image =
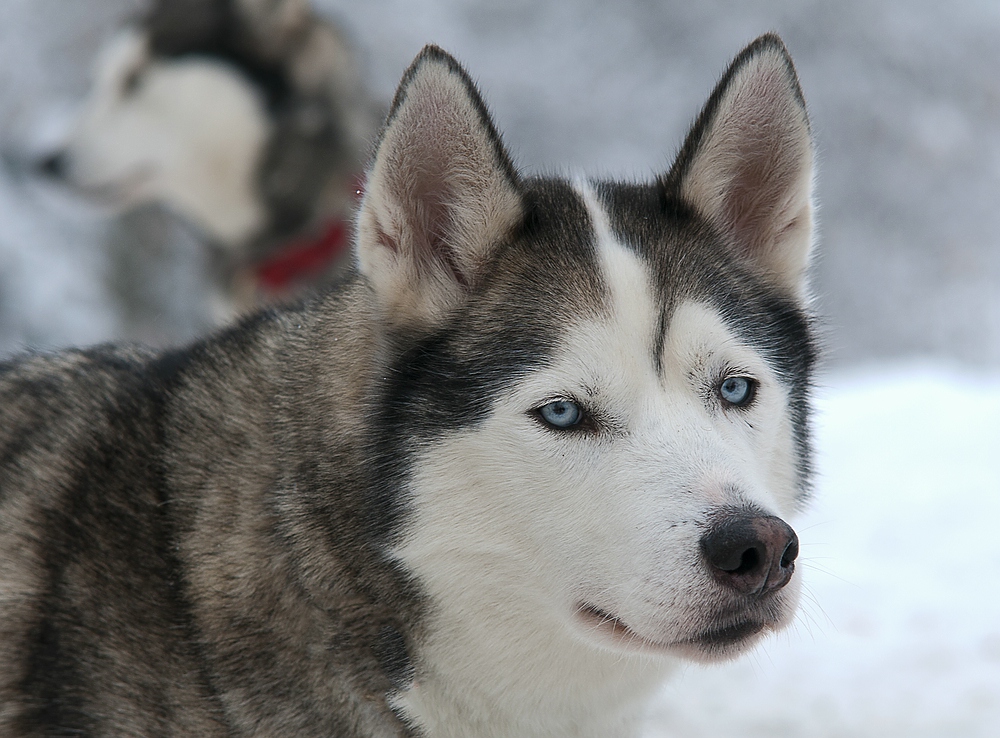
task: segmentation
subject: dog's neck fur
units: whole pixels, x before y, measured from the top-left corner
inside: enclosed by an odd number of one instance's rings
[[[480,605],[478,613],[442,615],[435,623],[419,656],[424,665],[419,681],[393,701],[395,706],[435,738],[457,738],[473,735],[485,738],[513,738],[517,736],[578,736],[582,738],[637,735],[650,700],[672,668],[664,658],[625,656],[582,646],[559,621],[544,623]]]

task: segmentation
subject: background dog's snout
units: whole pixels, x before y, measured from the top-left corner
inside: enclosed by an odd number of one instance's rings
[[[798,540],[794,531],[780,518],[753,513],[742,513],[724,519],[710,529],[701,539],[702,550],[713,577],[723,585],[746,594],[761,594],[781,588],[790,581],[798,551]]]
[[[40,159],[37,163],[38,170],[44,174],[54,177],[61,178],[65,175],[67,168],[67,155],[62,151],[57,151]]]

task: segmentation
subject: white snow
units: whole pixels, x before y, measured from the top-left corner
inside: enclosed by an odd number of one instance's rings
[[[790,630],[765,642],[751,655],[725,666],[691,667],[666,687],[653,717],[649,737],[805,738],[994,737],[1000,734],[1000,554],[1000,376],[926,365],[875,369],[829,377],[817,400],[818,481],[812,508],[795,523],[803,543],[800,564],[807,590],[798,620]]]

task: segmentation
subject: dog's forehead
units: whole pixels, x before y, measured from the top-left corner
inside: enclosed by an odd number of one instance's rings
[[[458,317],[458,343],[480,342],[485,336],[493,346],[500,335],[515,336],[524,347],[508,359],[523,367],[548,362],[569,328],[581,324],[613,321],[626,327],[659,370],[674,313],[680,305],[693,303],[708,307],[721,325],[738,341],[758,353],[787,384],[805,385],[814,357],[808,317],[797,302],[769,285],[736,257],[709,225],[682,207],[670,207],[656,186],[538,178],[525,181],[523,193],[527,212],[524,225],[489,267],[484,289]]]
[[[515,311],[523,321],[563,326],[581,317],[593,317],[607,310],[608,287],[598,257],[598,239],[592,216],[585,201],[571,183],[563,180],[539,178],[525,181],[523,195],[526,212],[523,225],[507,248],[499,250],[487,276],[487,311],[504,311],[508,320]]]
[[[734,248],[725,242],[712,226],[681,202],[668,200],[658,186],[615,183],[598,183],[593,187],[599,207],[606,215],[610,230],[616,240],[638,256],[646,265],[662,312],[661,327],[667,331],[673,310],[688,301],[711,307],[738,339],[758,352],[787,383],[798,384],[805,383],[815,358],[809,318],[802,304],[765,279],[738,256]]]
[[[568,278],[561,299],[563,306],[546,308],[544,315],[560,314],[559,329],[568,340],[566,347],[573,354],[583,352],[590,362],[605,363],[605,369],[627,365],[662,376],[665,363],[680,365],[704,360],[706,352],[741,342],[725,313],[716,307],[705,286],[719,281],[710,277],[712,264],[700,264],[700,257],[712,246],[697,242],[700,234],[685,234],[683,226],[665,221],[654,231],[649,212],[632,224],[617,223],[594,183],[577,177],[563,195],[564,203],[549,216],[559,223],[549,233],[549,241],[560,239],[558,246],[549,245],[549,256],[564,251],[568,240],[576,245],[578,267],[573,270],[561,269]],[[687,326],[696,314],[697,329],[685,331],[680,324]],[[672,249],[677,255],[673,261],[663,256]],[[583,230],[567,239],[573,229]],[[678,259],[683,264],[667,264]]]
[[[484,301],[472,306],[482,326],[496,320],[513,321],[524,329],[549,336],[544,343],[549,349],[561,341],[558,337],[580,325],[603,325],[629,333],[632,347],[641,347],[655,364],[659,362],[652,352],[662,349],[662,343],[655,347],[655,336],[663,333],[674,303],[684,285],[668,286],[653,272],[661,266],[633,244],[635,237],[619,228],[621,217],[613,217],[595,186],[583,178],[528,180],[524,195],[528,210],[524,227],[507,249],[501,250],[498,261],[488,275],[489,287]],[[639,236],[644,243],[661,239],[670,229],[652,239]]]
[[[500,310],[499,302],[506,306],[505,315],[524,310],[522,321],[550,325],[560,330],[581,322],[628,322],[629,333],[643,332],[662,346],[662,336],[676,307],[687,301],[712,304],[727,301],[716,293],[731,293],[730,284],[743,275],[718,276],[727,272],[724,254],[711,253],[712,237],[681,217],[672,217],[658,204],[654,187],[631,187],[631,191],[619,191],[620,203],[607,198],[607,186],[580,178],[574,180],[542,179],[529,181],[526,191],[528,210],[525,227],[508,249],[504,250],[489,277],[493,293],[487,309]]]

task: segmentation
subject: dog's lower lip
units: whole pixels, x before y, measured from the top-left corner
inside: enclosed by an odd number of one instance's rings
[[[590,629],[598,632],[614,641],[618,645],[634,649],[646,649],[665,650],[678,647],[692,646],[714,648],[730,646],[749,639],[769,627],[766,623],[754,620],[744,620],[716,629],[704,631],[696,636],[675,642],[655,641],[640,635],[618,617],[592,604],[584,603],[578,606],[577,615]]]
[[[765,623],[748,620],[714,630],[706,631],[690,641],[696,645],[714,646],[727,646],[747,639],[759,633],[767,627]]]

